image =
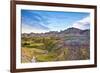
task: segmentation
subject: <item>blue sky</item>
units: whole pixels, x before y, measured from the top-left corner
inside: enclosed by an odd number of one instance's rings
[[[89,18],[90,20],[90,15],[89,13],[75,12],[67,12],[53,11],[49,11],[33,10],[21,10],[21,19],[22,29],[22,33],[32,33],[30,32],[37,33],[42,33],[52,31],[59,31],[64,30],[68,28],[73,27],[81,29],[89,29],[90,27],[90,22]]]

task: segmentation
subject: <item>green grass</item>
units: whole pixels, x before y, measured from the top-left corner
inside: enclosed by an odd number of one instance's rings
[[[39,55],[36,57],[37,61],[42,62],[54,61],[56,58],[56,54],[52,53],[48,53],[50,54],[45,54]]]

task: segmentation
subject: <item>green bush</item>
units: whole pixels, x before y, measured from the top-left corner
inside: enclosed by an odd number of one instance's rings
[[[26,42],[22,42],[22,47],[25,47],[30,45],[30,43]]]

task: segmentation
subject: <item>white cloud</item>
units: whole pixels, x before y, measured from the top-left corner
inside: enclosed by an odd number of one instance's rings
[[[77,28],[85,30],[83,29],[89,29],[90,25],[90,16],[89,16],[87,17],[86,17],[81,20],[75,22],[75,23],[71,26]]]
[[[31,33],[31,32],[35,33],[39,33],[48,32],[46,30],[38,29],[35,28],[28,25],[26,25],[22,24],[22,33]]]

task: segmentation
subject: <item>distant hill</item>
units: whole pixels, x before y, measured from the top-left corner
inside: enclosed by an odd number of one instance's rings
[[[26,37],[24,36],[29,37],[41,37],[44,36],[42,37],[47,36],[53,36],[62,37],[68,35],[79,36],[83,35],[81,36],[89,36],[90,34],[90,30],[89,29],[83,30],[77,28],[71,27],[73,28],[69,28],[65,30],[59,32],[55,31],[52,31],[44,33],[24,33],[23,32],[22,37]]]
[[[83,31],[77,28],[71,27],[73,28],[69,28],[59,33],[71,34],[80,34],[81,31]]]
[[[79,33],[85,35],[90,35],[90,30],[88,29],[84,30]]]

